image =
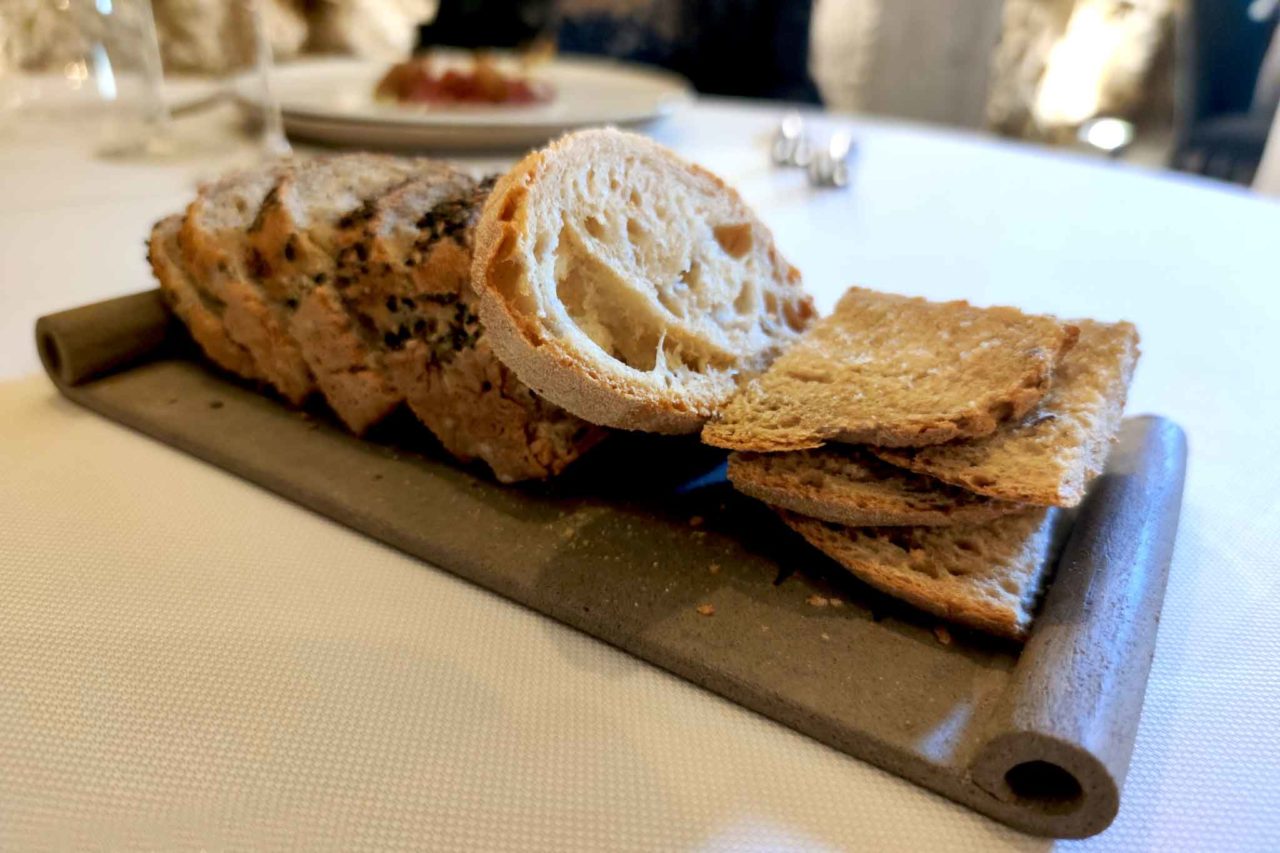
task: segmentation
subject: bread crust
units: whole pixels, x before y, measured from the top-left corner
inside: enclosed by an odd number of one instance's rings
[[[479,312],[494,351],[533,391],[592,423],[627,429],[675,434],[696,432],[725,400],[700,398],[677,387],[655,394],[597,368],[563,340],[544,333],[537,321],[521,306],[516,287],[520,278],[529,275],[514,255],[520,236],[530,228],[528,201],[548,163],[575,139],[573,134],[542,150],[531,153],[499,180],[484,207],[476,230],[472,280],[479,299]],[[766,228],[759,226],[770,241],[771,258],[787,270],[788,283],[796,288],[795,322],[804,327],[814,315],[811,301],[799,291],[798,274],[778,256]],[[704,176],[745,208],[737,193],[712,174],[664,152],[673,166]],[[586,132],[622,136],[615,131]]]
[[[183,217],[174,215],[161,220],[153,226],[148,243],[148,261],[169,307],[188,328],[192,337],[210,359],[222,368],[247,379],[258,380],[262,378],[251,353],[230,337],[218,313],[205,302],[212,298],[200,293],[182,258],[178,244],[178,236]]]
[[[221,320],[230,338],[245,348],[254,360],[256,371],[286,399],[294,405],[301,405],[317,388],[298,345],[286,327],[286,322],[271,305],[261,289],[261,283],[250,268],[245,253],[242,229],[232,228],[213,233],[203,227],[204,212],[212,194],[233,190],[237,182],[269,175],[275,186],[291,172],[291,165],[281,164],[256,172],[235,173],[201,188],[196,198],[188,205],[179,236],[183,257],[199,287],[223,304]],[[269,190],[263,203],[271,197]]]

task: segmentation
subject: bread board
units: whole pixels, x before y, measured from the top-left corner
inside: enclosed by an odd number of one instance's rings
[[[1103,831],[1117,814],[1141,709],[1177,525],[1186,460],[1186,441],[1179,427],[1159,417],[1128,418],[1107,465],[1075,517],[1029,642],[1022,648],[956,630],[937,632],[940,623],[861,586],[808,546],[758,503],[733,492],[723,478],[723,453],[686,439],[617,434],[549,485],[510,487],[446,459],[423,429],[394,417],[364,440],[351,436],[319,411],[298,413],[246,384],[208,369],[153,290],[40,318],[35,339],[50,378],[67,398],[387,544],[622,649],[740,705],[1026,832],[1051,837],[1085,837]]]

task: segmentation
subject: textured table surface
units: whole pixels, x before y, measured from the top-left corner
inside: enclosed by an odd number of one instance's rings
[[[0,379],[0,556],[0,847],[427,846],[484,849],[1041,849],[1049,847],[815,743],[601,645],[73,406],[37,372],[30,327],[38,314],[149,286],[141,240],[152,219],[177,208],[219,159],[154,166],[94,161],[75,135],[34,126],[0,131]],[[826,309],[848,283],[1138,323],[1145,342],[1129,412],[1160,412],[1185,426],[1192,446],[1183,516],[1142,724],[1119,818],[1103,836],[1063,848],[1280,848],[1280,634],[1280,502],[1272,437],[1280,400],[1269,366],[1280,362],[1280,272],[1276,266],[1280,205],[1228,190],[936,131],[846,121],[861,145],[851,191],[819,193],[765,165],[764,147],[775,113],[746,104],[700,103],[655,130],[658,137],[733,180],[761,212]]]

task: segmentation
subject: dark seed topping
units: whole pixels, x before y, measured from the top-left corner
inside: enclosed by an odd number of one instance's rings
[[[271,273],[271,268],[262,253],[255,248],[251,250],[249,260],[249,271],[255,278],[264,279],[270,277]]]

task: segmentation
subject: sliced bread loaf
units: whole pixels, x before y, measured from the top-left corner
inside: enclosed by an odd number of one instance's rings
[[[201,290],[186,268],[178,241],[183,217],[172,216],[158,222],[152,230],[148,245],[148,259],[166,301],[175,315],[187,326],[192,338],[212,361],[224,369],[248,379],[261,379],[252,355],[243,347],[231,338],[222,322],[223,305],[214,298]]]
[[[1054,558],[1056,510],[1032,509],[979,524],[932,527],[855,528],[836,525],[783,511],[783,520],[813,545],[868,584],[945,619],[1000,636],[1024,641],[1032,623],[1035,605]]]
[[[448,176],[432,174],[410,180],[369,204],[361,226],[344,234],[335,281],[349,310],[370,333],[371,346],[399,395],[451,453],[463,460],[481,458],[501,481],[540,479],[556,474],[598,440],[603,432],[533,394],[494,356],[475,311],[475,298],[469,282],[473,228],[490,186],[454,172]]]
[[[1008,307],[979,308],[962,301],[940,303],[853,287],[843,296],[832,316],[825,318],[771,366],[763,376],[747,385],[702,432],[704,442],[725,448],[768,452],[814,448],[831,441],[888,446],[916,446],[990,434],[1001,422],[1024,415],[1048,390],[1056,362],[1074,341],[1077,330],[1050,317],[1029,315]]]
[[[1082,500],[1089,481],[1100,473],[1121,420],[1129,383],[1139,354],[1137,330],[1130,324],[1074,320],[1080,331],[1077,345],[1061,359],[1052,387],[1036,409],[1016,424],[1010,424],[985,439],[913,450],[872,448],[885,461],[994,498],[1043,505],[1074,506]]]
[[[179,237],[183,256],[197,284],[224,306],[221,317],[229,336],[251,353],[257,371],[288,400],[299,405],[314,389],[313,380],[296,343],[288,332],[286,322],[267,301],[246,261],[245,228],[253,221],[264,199],[290,167],[287,163],[234,173],[202,187],[195,200],[189,205]]]
[[[886,464],[860,448],[831,445],[821,449],[767,454],[736,452],[729,456],[728,478],[739,491],[781,508],[822,520],[853,526],[927,526],[982,522],[1025,509],[1025,505],[986,498]]]
[[[367,154],[357,154],[296,161],[267,196],[247,234],[250,265],[274,313],[298,345],[300,355],[331,407],[353,431],[360,433],[389,413],[401,399],[376,359],[371,357],[365,336],[344,307],[336,285],[338,256],[346,231],[359,230],[370,206],[382,195],[415,175],[436,176],[445,181],[453,170],[431,161]],[[354,274],[367,274],[368,268],[358,267]]]
[[[734,191],[707,171],[684,162],[662,146],[638,135],[608,129],[577,132],[526,158],[500,180],[484,208],[478,230],[472,278],[479,297],[479,313],[496,354],[539,394],[588,421],[614,427],[674,433],[695,431],[737,391],[740,377],[762,370],[808,326],[813,312],[796,270],[779,255],[769,231]]]

